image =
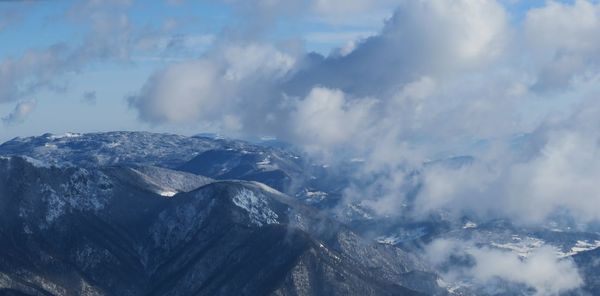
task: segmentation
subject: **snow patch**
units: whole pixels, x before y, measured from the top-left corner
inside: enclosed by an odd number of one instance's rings
[[[108,202],[108,198],[112,191],[113,186],[107,176],[101,173],[94,174],[84,169],[78,169],[70,178],[68,182],[61,185],[57,188],[53,188],[48,185],[44,185],[40,188],[40,192],[46,203],[47,207],[45,219],[46,223],[43,227],[47,227],[51,225],[64,214],[74,209],[85,211],[97,212],[105,207]],[[28,215],[24,211],[23,215]]]
[[[350,162],[353,163],[364,163],[365,161],[365,159],[361,158],[354,158],[350,159]]]
[[[464,224],[463,229],[467,229],[476,228],[478,225],[475,223],[471,221],[468,221]]]
[[[266,158],[261,161],[256,163],[259,167],[264,166],[270,165],[271,163],[270,158],[268,157]]]
[[[278,223],[278,215],[273,211],[269,207],[267,202],[262,194],[257,194],[250,190],[243,188],[235,194],[232,200],[235,205],[243,209],[249,213],[249,217],[252,223],[261,226],[267,224],[273,224]]]
[[[405,241],[412,241],[417,239],[427,234],[427,230],[423,227],[419,227],[419,228],[407,230],[391,235],[376,237],[376,241],[381,244],[397,245],[398,244]]]
[[[510,251],[516,254],[522,258],[527,258],[530,254],[544,245],[544,241],[534,238],[528,237],[521,239],[516,240],[513,236],[513,243],[497,243],[493,242],[490,244],[494,247]]]
[[[105,144],[106,147],[109,148],[113,148],[117,147],[121,145],[121,143],[117,142],[113,142]]]
[[[178,193],[179,192],[173,191],[159,191],[156,193],[164,197],[172,197]]]
[[[263,183],[258,182],[254,181],[250,181],[250,182],[258,187],[262,190],[269,193],[279,195],[283,194],[282,193],[275,189]]]
[[[48,136],[48,139],[53,140],[61,139],[66,138],[77,138],[82,136],[81,134],[77,133],[73,133],[67,132],[67,133],[56,135],[52,135]]]
[[[19,156],[32,165],[37,168],[50,168],[51,166],[52,165],[47,162],[41,161],[37,159],[31,157],[25,156]]]
[[[575,246],[572,247],[570,251],[565,253],[561,254],[561,257],[566,257],[575,255],[582,252],[589,251],[599,248],[600,248],[600,241],[598,240],[593,241],[593,242],[578,240],[575,245]]]
[[[42,188],[42,194],[46,196],[47,206],[47,211],[45,219],[48,225],[53,223],[57,219],[64,214],[65,210],[66,203],[64,199],[55,192],[50,186],[44,185]]]
[[[321,200],[325,198],[327,195],[327,193],[320,191],[307,191],[306,193],[307,197],[312,198],[317,198]]]
[[[401,242],[402,240],[402,238],[398,235],[394,235],[396,236],[385,236],[379,237],[375,240],[379,243],[382,244],[395,245]]]
[[[369,213],[361,206],[354,203],[352,203],[348,205],[348,209],[349,213],[351,216],[355,216],[357,215],[363,219],[367,220],[371,220],[375,218]]]

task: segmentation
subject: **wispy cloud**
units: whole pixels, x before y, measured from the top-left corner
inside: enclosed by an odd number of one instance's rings
[[[521,258],[516,254],[509,251],[474,245],[470,242],[444,239],[438,239],[429,244],[426,248],[426,258],[441,270],[446,270],[444,276],[447,280],[478,285],[480,289],[493,295],[508,293],[512,293],[510,284],[515,285],[524,285],[528,288],[534,288],[534,295],[557,295],[578,288],[584,283],[574,263],[570,258],[558,259],[554,248],[543,246],[535,250],[526,258]],[[452,266],[453,268],[444,268],[444,266]]]
[[[12,112],[11,112],[6,116],[2,118],[3,123],[8,126],[23,123],[27,118],[35,109],[37,105],[37,101],[22,101],[17,104]]]

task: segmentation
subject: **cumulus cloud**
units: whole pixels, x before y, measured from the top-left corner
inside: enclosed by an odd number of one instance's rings
[[[497,145],[487,153],[481,154],[476,161],[456,168],[438,164],[431,165],[423,169],[421,176],[423,187],[416,202],[416,211],[422,214],[441,209],[449,210],[459,216],[469,212],[479,214],[484,217],[509,218],[516,222],[538,225],[565,214],[584,224],[600,220],[598,203],[599,197],[595,183],[600,174],[598,159],[600,139],[594,127],[599,123],[593,114],[600,108],[594,99],[581,106],[579,110],[569,117],[544,124],[533,132],[520,136],[509,144]]]
[[[249,129],[254,125],[264,124],[269,120],[268,116],[272,108],[271,104],[278,104],[273,100],[274,85],[289,73],[296,62],[295,57],[279,50],[273,46],[253,43],[253,44],[224,46],[212,52],[206,58],[175,64],[154,74],[138,95],[129,98],[130,105],[138,110],[142,119],[152,122],[174,122],[185,123],[203,121],[230,131],[229,127],[234,127],[234,131],[242,127]],[[263,96],[263,102],[255,102],[252,98]],[[254,123],[255,116],[265,116]],[[241,107],[246,112],[238,112]]]
[[[531,48],[533,54],[531,58],[539,64],[537,87],[541,89],[566,86],[576,75],[586,75],[586,70],[593,70],[597,72],[600,61],[597,56],[600,52],[600,41],[594,37],[600,28],[600,4],[585,0],[576,0],[571,4],[554,1],[549,1],[545,6],[528,11],[524,26],[526,41]]]
[[[444,275],[445,279],[452,282],[461,281],[467,281],[482,287],[493,294],[511,293],[511,285],[500,285],[501,281],[517,284],[523,284],[535,290],[534,295],[555,295],[575,289],[583,285],[583,280],[571,258],[558,258],[555,249],[543,246],[535,250],[527,257],[523,258],[509,251],[496,249],[489,247],[477,246],[469,242],[463,242],[447,239],[437,239],[425,247],[426,258],[434,265],[446,271]]]
[[[560,211],[569,212],[585,223],[600,219],[594,204],[598,197],[591,186],[597,175],[595,158],[598,139],[591,127],[598,121],[584,112],[552,122],[550,114],[558,112],[569,113],[567,106],[587,102],[588,107],[597,105],[590,95],[596,93],[598,43],[589,35],[597,30],[598,3],[581,0],[570,3],[551,2],[527,12],[522,23],[516,23],[503,5],[494,0],[458,1],[422,1],[395,1],[396,10],[379,32],[357,43],[346,52],[325,57],[314,53],[306,53],[289,44],[270,45],[265,42],[225,35],[217,38],[212,49],[200,58],[173,64],[155,73],[129,102],[143,120],[153,124],[173,122],[187,124],[198,122],[233,135],[274,136],[298,145],[314,156],[333,162],[357,158],[364,161],[344,195],[349,203],[358,201],[384,215],[397,214],[408,208],[417,216],[443,209],[461,215],[468,212],[484,217],[503,216],[525,223],[541,223]],[[236,1],[229,1],[241,9],[260,9],[262,13],[282,15],[298,13],[291,2],[265,1],[251,7]],[[430,161],[460,154],[472,155],[476,161],[459,166]],[[330,12],[340,5],[335,1],[315,1],[311,9]],[[360,10],[371,3],[353,1],[340,9]]]
[[[483,63],[498,56],[502,47],[506,22],[506,17],[502,7],[493,1],[421,2],[405,1],[392,19],[388,21],[381,34],[367,39],[350,54],[343,57],[325,58],[312,54],[296,59],[297,54],[283,47],[278,53],[274,52],[267,58],[256,50],[266,46],[257,46],[246,48],[242,46],[219,45],[215,51],[233,52],[238,51],[239,58],[234,61],[219,53],[212,53],[200,59],[201,63],[219,64],[221,68],[246,67],[245,63],[252,63],[250,71],[262,67],[268,69],[279,65],[282,56],[293,56],[296,60],[291,69],[291,62],[286,62],[285,72],[292,75],[274,77],[270,82],[262,82],[274,90],[270,97],[255,95],[249,98],[255,104],[261,104],[265,101],[273,102],[270,107],[276,109],[286,97],[305,98],[315,87],[323,87],[333,90],[339,90],[351,96],[367,98],[374,96],[384,96],[386,100],[405,85],[412,83],[421,76],[443,75],[443,70],[462,69],[473,70]],[[237,79],[233,88],[245,87],[244,79]],[[153,96],[149,92],[147,96],[139,96],[138,101],[152,100]],[[255,85],[247,85],[250,89],[243,91],[251,94]],[[243,57],[239,49],[243,49],[247,58]],[[144,109],[140,109],[140,115],[144,118]],[[198,62],[192,60],[185,63],[193,64]],[[431,20],[438,22],[432,27]],[[440,32],[439,28],[444,28],[445,32]],[[225,77],[226,72],[218,75]],[[172,68],[181,66],[173,64]],[[241,106],[244,100],[239,100]],[[198,96],[204,95],[199,91]],[[168,69],[161,73],[168,73]]]
[[[349,54],[341,58],[335,57],[314,61],[315,65],[300,72],[288,83],[288,91],[295,94],[304,94],[315,85],[320,85],[338,89],[358,95],[385,95],[421,76],[440,76],[462,70],[474,71],[501,55],[507,33],[506,13],[500,5],[492,1],[403,1],[394,14],[386,23],[380,34],[370,37],[360,44]]]
[[[23,101],[18,103],[15,107],[12,112],[11,112],[6,116],[1,119],[5,125],[13,125],[23,123],[27,118],[35,109],[37,105],[37,101]]]
[[[302,100],[297,100],[291,115],[290,123],[293,129],[292,132],[295,139],[302,143],[306,143],[303,147],[315,153],[319,152],[324,153],[343,149],[343,146],[356,137],[356,133],[368,129],[373,118],[372,110],[378,101],[371,99],[366,99],[354,100],[348,99],[344,93],[339,90],[333,90],[321,87],[317,87],[312,89],[308,95]]]

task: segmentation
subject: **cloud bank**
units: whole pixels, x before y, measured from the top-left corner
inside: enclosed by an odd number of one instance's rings
[[[435,266],[443,270],[447,266],[452,266],[444,276],[448,281],[466,281],[475,285],[479,285],[492,294],[511,294],[511,285],[523,285],[534,290],[533,295],[557,295],[580,287],[584,283],[571,258],[561,259],[556,258],[556,250],[549,247],[541,247],[526,258],[521,258],[517,255],[508,251],[476,246],[468,242],[461,242],[454,240],[440,239],[433,242],[426,247],[426,257]],[[509,285],[502,284],[502,282],[509,283]]]
[[[333,162],[353,158],[365,159],[365,164],[356,179],[375,174],[378,180],[347,189],[347,198],[367,200],[367,204],[388,214],[399,210],[406,202],[406,193],[412,181],[424,184],[416,200],[416,213],[426,214],[443,208],[460,215],[470,211],[483,216],[491,212],[524,223],[538,223],[549,219],[559,211],[566,211],[586,223],[600,219],[599,196],[592,186],[599,175],[596,153],[599,139],[593,127],[597,121],[587,109],[597,110],[598,52],[600,45],[593,36],[600,28],[600,4],[584,0],[565,3],[552,1],[529,10],[522,21],[517,21],[502,3],[493,0],[431,1],[395,1],[396,9],[378,34],[358,42],[351,51],[324,56],[306,52],[290,44],[269,45],[258,38],[251,40],[227,36],[219,38],[212,49],[203,57],[174,64],[154,74],[137,94],[128,99],[142,120],[152,123],[201,123],[232,135],[275,136],[303,147],[312,155]],[[474,164],[456,168],[423,165],[430,160],[460,154],[472,155],[477,159]],[[251,7],[276,18],[275,12],[288,13],[292,3],[270,2]],[[336,1],[315,1],[314,9],[330,12]],[[415,169],[422,172],[418,181],[406,179]],[[357,1],[343,7],[360,9],[365,3]]]

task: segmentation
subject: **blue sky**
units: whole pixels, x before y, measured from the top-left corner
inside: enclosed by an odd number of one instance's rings
[[[133,34],[145,34],[149,31],[158,31],[153,38],[166,38],[178,36],[192,40],[179,51],[165,52],[161,49],[149,50],[132,50],[127,60],[93,59],[73,71],[61,71],[57,73],[56,82],[58,89],[41,89],[25,96],[0,102],[0,115],[4,116],[10,113],[19,101],[36,101],[36,107],[24,120],[0,126],[0,141],[19,136],[29,136],[47,132],[123,130],[146,130],[169,131],[188,134],[200,132],[198,125],[160,126],[139,122],[134,111],[128,108],[125,97],[139,89],[145,81],[155,70],[182,59],[190,59],[201,56],[216,35],[244,20],[230,5],[216,1],[171,1],[136,1],[121,6],[109,3],[118,1],[99,1],[110,10],[117,6],[117,13],[123,13],[128,19]],[[16,1],[0,2],[0,60],[17,59],[29,50],[43,50],[58,43],[72,48],[79,46],[90,33],[91,22],[84,14],[90,12],[80,7],[84,1]],[[274,42],[296,38],[308,50],[327,54],[330,50],[364,34],[370,34],[377,31],[386,15],[378,10],[370,20],[355,23],[342,21],[332,24],[310,18],[290,15],[290,20],[277,20],[276,27],[262,37]],[[84,92],[96,92],[95,104],[87,104],[81,99]],[[105,8],[91,7],[92,10]]]
[[[143,115],[126,99],[138,93],[153,74],[170,65],[200,58],[208,51],[218,49],[222,43],[249,42],[274,45],[278,48],[293,48],[293,55],[315,51],[324,56],[338,49],[352,50],[351,44],[368,36],[377,35],[403,0],[361,1],[318,0],[312,1],[239,1],[235,0],[213,1],[145,1],[101,0],[74,1],[58,0],[54,1],[0,1],[0,61],[6,69],[10,65],[13,73],[4,75],[5,84],[22,89],[33,82],[36,87],[20,94],[10,93],[0,100],[0,117],[4,118],[4,125],[0,126],[0,142],[14,137],[35,135],[47,132],[58,133],[69,131],[81,132],[115,130],[148,130],[190,134],[211,130],[223,130],[218,125],[202,120],[180,122],[176,120],[139,120]],[[530,1],[505,0],[500,2],[515,30],[519,30],[529,10],[545,6],[547,2],[542,0]],[[48,64],[38,61],[49,49],[57,46],[61,48],[51,53],[58,56],[71,54],[78,57],[62,57],[63,60]],[[37,52],[37,65],[29,65],[27,61],[21,61],[23,65],[14,65],[31,51]],[[25,111],[10,117],[20,103]],[[85,93],[93,94],[94,100],[82,100]],[[90,45],[85,43],[88,39],[98,41]],[[261,130],[260,134],[269,134],[274,132]],[[574,1],[563,1],[571,6]],[[34,77],[42,71],[43,77]],[[244,135],[256,132],[242,131]]]

